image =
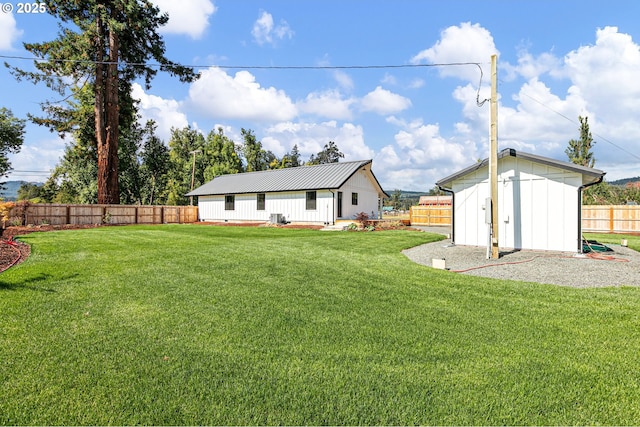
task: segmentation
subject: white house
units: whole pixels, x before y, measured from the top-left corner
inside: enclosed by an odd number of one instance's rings
[[[509,149],[498,152],[498,244],[500,248],[582,252],[581,208],[583,188],[602,182],[605,173],[603,171]],[[485,207],[490,196],[488,158],[437,182],[439,188],[453,194],[453,222],[452,239],[455,244],[487,247],[489,241]]]
[[[186,196],[198,196],[199,217],[201,221],[228,221],[232,222],[251,221],[291,222],[317,224],[333,224],[340,219],[353,219],[359,212],[366,212],[371,219],[381,216],[382,199],[389,196],[385,193],[371,170],[372,160],[363,161],[342,162],[218,176],[209,182],[190,192]]]

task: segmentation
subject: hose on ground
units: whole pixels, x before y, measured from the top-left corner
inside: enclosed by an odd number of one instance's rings
[[[12,260],[12,262],[5,266],[1,268],[0,269],[0,273],[5,271],[19,262],[22,256],[22,255],[14,240],[10,239],[11,240],[1,240],[0,243],[4,244],[10,247],[16,254],[16,258]]]
[[[528,259],[517,261],[489,264],[456,270],[449,270],[458,273],[462,273],[484,268],[525,263],[530,262],[538,258],[575,258],[572,256],[550,255],[539,255]],[[583,240],[589,248],[590,252],[586,254],[586,257],[596,260],[601,260],[619,262],[628,262],[630,260],[609,255],[604,255],[593,249],[593,245],[583,237]]]

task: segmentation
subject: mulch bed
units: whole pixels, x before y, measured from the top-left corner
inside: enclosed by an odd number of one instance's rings
[[[2,272],[13,266],[18,264],[26,259],[30,254],[30,246],[22,242],[11,240],[3,240],[0,243],[0,272]]]

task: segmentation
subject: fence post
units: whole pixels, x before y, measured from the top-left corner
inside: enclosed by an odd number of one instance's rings
[[[614,229],[614,211],[613,206],[610,206],[609,213],[609,229],[610,233],[613,233]]]

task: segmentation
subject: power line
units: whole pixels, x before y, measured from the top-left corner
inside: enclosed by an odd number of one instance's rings
[[[563,114],[557,111],[538,100],[523,92],[522,94],[535,102],[567,120],[575,124],[579,125],[579,123]],[[594,132],[593,135],[617,148],[631,156],[639,160],[640,160],[640,156],[637,155],[614,143],[608,139]]]
[[[296,65],[284,66],[270,65],[266,66],[254,65],[240,66],[242,65],[218,65],[214,64],[202,65],[179,65],[185,67],[198,69],[202,68],[239,69],[278,70],[320,70],[343,69],[389,69],[412,68],[420,68],[473,65],[477,66],[480,72],[480,76],[476,99],[476,104],[481,108],[488,99],[479,100],[479,93],[482,85],[483,71],[480,62],[451,62],[449,63],[419,64],[397,64],[375,65],[328,65],[304,66]],[[128,66],[167,67],[170,66],[158,63],[136,63],[88,60],[60,59],[45,59],[41,58],[10,55],[0,55],[0,58],[7,59],[37,61],[41,62],[45,61],[49,61],[65,63],[76,63],[109,65]],[[538,100],[524,93],[522,94],[558,115],[575,124],[579,124],[576,121],[555,110]],[[601,135],[593,133],[599,138],[635,158],[640,160],[639,156],[614,143]]]
[[[265,66],[255,65],[251,66],[225,65],[217,65],[213,64],[205,65],[179,65],[179,66],[191,68],[204,68],[237,69],[270,70],[321,70],[344,69],[389,69],[412,68],[444,67],[449,66],[461,66],[474,65],[478,67],[480,74],[476,100],[477,107],[482,107],[488,99],[480,101],[479,97],[482,84],[483,74],[481,63],[477,62],[451,62],[449,63],[419,64],[398,64],[376,65],[335,65],[299,66],[295,65],[291,66],[279,66],[273,65]],[[65,63],[95,64],[142,67],[140,66],[155,67],[168,67],[170,66],[157,63],[136,63],[88,60],[62,59],[47,59],[32,57],[0,55],[0,58],[9,59],[24,60],[44,62],[49,61]]]
[[[289,69],[295,70],[352,69],[382,69],[405,68],[418,68],[433,67],[454,66],[475,65],[480,67],[480,63],[476,62],[453,62],[449,63],[421,64],[391,64],[369,65],[317,65],[313,66],[297,65],[286,65],[282,66],[274,65],[222,65],[212,64],[200,65],[194,64],[190,65],[180,64],[175,64],[178,66],[193,68],[210,68],[212,67],[224,69],[272,69],[276,70]],[[142,67],[140,66],[153,67],[170,67],[173,65],[167,64],[154,63],[148,62],[138,63],[117,61],[119,62],[75,59],[46,59],[42,58],[10,55],[0,55],[0,58],[6,59],[23,60],[42,62],[54,62],[67,63],[90,64],[112,65]]]

